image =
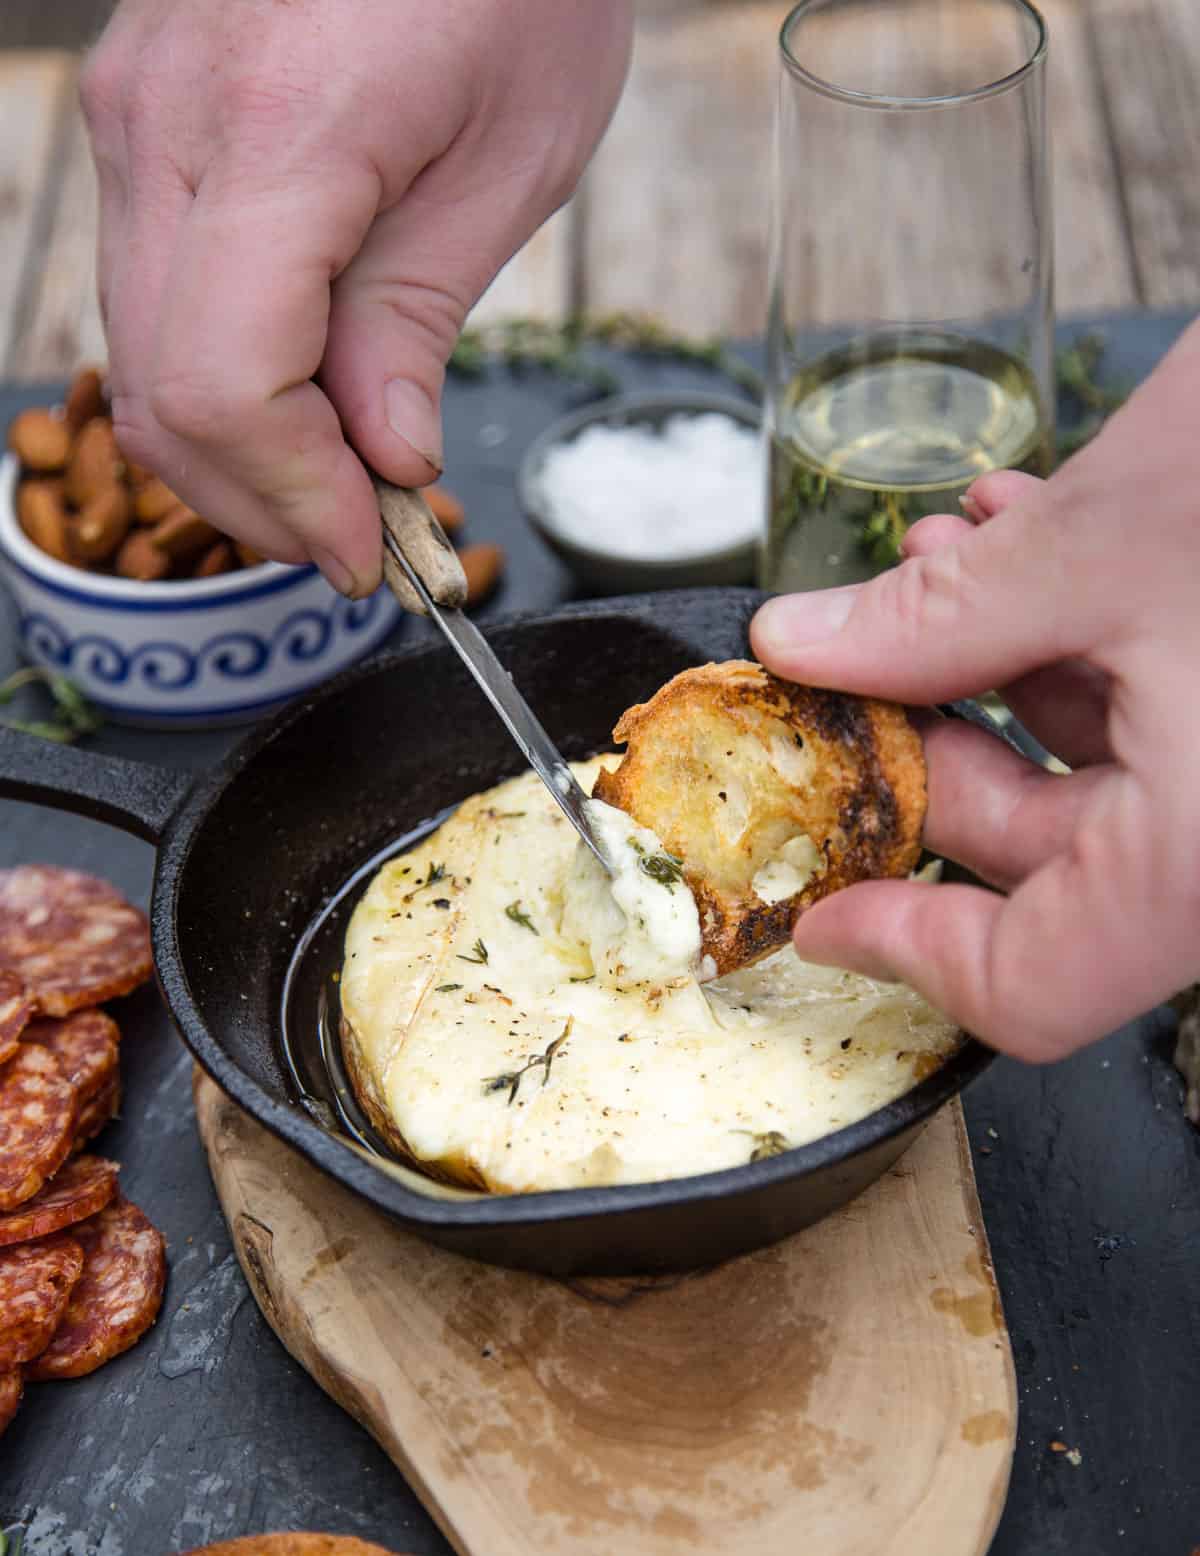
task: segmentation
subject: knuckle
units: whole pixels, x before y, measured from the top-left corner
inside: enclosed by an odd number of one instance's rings
[[[253,408],[247,396],[238,393],[228,384],[216,385],[209,378],[192,373],[158,375],[152,382],[147,393],[148,409],[154,421],[167,432],[188,442],[200,444],[227,444],[235,441],[249,423]]]
[[[114,439],[122,457],[152,471],[160,468],[164,455],[164,440],[161,432],[148,418],[143,403],[136,397],[114,393],[111,408]]]
[[[977,593],[970,569],[966,566],[961,547],[949,546],[906,562],[882,575],[879,581],[883,604],[894,620],[906,645],[915,647],[934,634],[945,634],[970,616]]]
[[[93,134],[120,120],[125,92],[126,71],[123,58],[114,48],[99,44],[86,58],[79,80],[79,100],[85,122]]]

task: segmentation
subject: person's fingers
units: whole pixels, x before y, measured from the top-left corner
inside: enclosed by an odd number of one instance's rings
[[[546,210],[511,191],[509,199],[497,200],[495,189],[470,186],[475,174],[454,151],[426,170],[401,202],[378,218],[360,251],[335,284],[321,383],[340,413],[349,440],[366,461],[391,481],[406,485],[426,484],[442,466],[441,396],[445,366],[467,314],[504,262],[531,234]]]
[[[1075,659],[1053,666],[1034,670],[997,690],[1022,724],[1049,750],[1073,767],[1083,767],[1110,760],[1111,752],[1107,731],[1109,683],[1104,673]],[[932,515],[915,523],[902,542],[905,556],[929,556],[944,546],[959,544],[974,531],[975,525],[954,515]],[[1019,474],[1010,489],[1017,495],[1041,484],[1033,478]],[[1004,499],[1004,482],[989,487],[982,497],[985,503]],[[991,515],[981,512],[980,523]],[[1007,477],[1012,472],[1001,472],[997,475]]]
[[[1109,762],[1113,755],[1108,732],[1110,685],[1104,672],[1079,660],[1065,660],[1059,664],[1032,671],[997,690],[1019,721],[1045,748],[1075,770]]]
[[[1016,503],[1033,497],[1046,485],[1042,479],[1023,472],[1011,470],[997,470],[982,475],[973,482],[964,495],[963,506],[969,517],[978,521],[992,517]]]
[[[952,544],[912,558],[863,585],[774,598],[765,604],[753,620],[750,639],[760,662],[787,679],[919,703],[941,702],[1002,686],[1035,669],[1082,653],[1110,629],[1124,607],[1111,590],[1091,587],[1088,558],[1080,556],[1067,527],[1054,521],[1052,506],[1040,485],[1032,496]]]
[[[1099,768],[1067,776],[1047,772],[999,739],[961,721],[932,719],[923,732],[928,774],[928,809],[924,832],[924,844],[935,853],[956,861],[989,883],[1007,891],[1017,885],[1068,843],[1082,810],[1109,775]]]
[[[144,420],[151,441],[163,431],[156,467],[181,496],[242,539],[281,529],[296,539],[336,587],[348,593],[365,594],[377,585],[380,572],[380,526],[367,474],[344,440],[336,412],[312,380],[324,351],[330,281],[356,250],[377,206],[378,183],[368,171],[345,170],[335,179],[326,168],[312,183],[297,175],[282,184],[214,169],[204,178],[176,244],[143,403],[130,409],[130,420]]]
[[[1113,878],[1130,860],[1122,839],[1114,844],[1100,817],[1090,817],[1069,843],[1006,898],[975,887],[891,881],[864,882],[829,896],[800,917],[793,939],[801,959],[849,968],[880,980],[906,982],[962,1027],[1001,1050],[1029,1061],[1058,1059],[1141,1013],[1160,997],[1162,989],[1185,982],[1196,955],[1184,921],[1149,941],[1131,931],[1145,882],[1131,879],[1128,890]]]
[[[902,555],[906,558],[929,555],[947,545],[957,544],[973,532],[974,525],[961,516],[949,514],[933,514],[916,521],[905,534],[900,544]]]

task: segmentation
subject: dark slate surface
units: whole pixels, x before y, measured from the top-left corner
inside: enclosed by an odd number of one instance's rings
[[[992,1556],[1189,1555],[1200,1537],[1200,1136],[1182,1119],[1179,1081],[1169,1063],[1171,1021],[1158,1012],[1068,1062],[1038,1071],[1001,1060],[966,1099],[980,1190],[1014,1347],[1022,1412],[1011,1490]],[[170,1247],[170,1279],[162,1317],[152,1336],[90,1379],[34,1387],[0,1446],[0,1520],[26,1525],[26,1549],[40,1556],[160,1556],[209,1541],[275,1528],[315,1528],[355,1534],[421,1556],[450,1550],[399,1474],[363,1430],[334,1406],[279,1346],[247,1294],[209,1179],[190,1110],[189,1063],[152,993],[144,991],[115,1008],[125,1031],[126,1117],[104,1137],[103,1149],[123,1161],[123,1187],[165,1231]],[[521,450],[546,421],[580,397],[559,380],[499,373],[482,383],[451,382],[447,403],[448,479],[468,502],[471,538],[500,538],[512,555],[509,580],[487,613],[552,604],[569,596],[568,579],[522,524],[512,494],[512,473]],[[153,860],[148,846],[84,820],[6,802],[0,805],[0,863],[45,859],[94,870],[145,902]],[[1183,325],[1181,317],[1139,317],[1108,321],[1110,373],[1128,381],[1144,375]],[[117,753],[199,769],[237,737],[226,733],[164,736],[109,728],[92,744]],[[713,383],[706,373],[632,361],[619,366],[626,387]],[[0,673],[13,662],[12,623],[7,601],[0,601]],[[0,424],[38,393],[0,390]],[[1081,1450],[1078,1468],[1047,1447],[1052,1439]]]

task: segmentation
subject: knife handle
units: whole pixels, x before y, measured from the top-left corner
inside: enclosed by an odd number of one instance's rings
[[[383,525],[425,585],[435,603],[450,608],[462,608],[467,598],[467,581],[457,554],[420,492],[392,485],[376,475],[372,475]],[[385,547],[383,565],[384,579],[404,609],[419,615],[428,614],[416,593]]]

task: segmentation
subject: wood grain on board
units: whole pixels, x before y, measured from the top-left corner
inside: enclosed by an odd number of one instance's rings
[[[1012,1365],[958,1105],[943,1110],[897,1168],[845,1210],[779,1246],[688,1277],[560,1281],[488,1267],[438,1250],[399,1228],[289,1151],[198,1074],[195,1090],[199,1128],[239,1257],[263,1314],[294,1356],[383,1446],[464,1556],[610,1556],[673,1556],[747,1550],[759,1556],[792,1556],[800,1547],[835,1556],[983,1556],[1003,1505],[1017,1421]]]

